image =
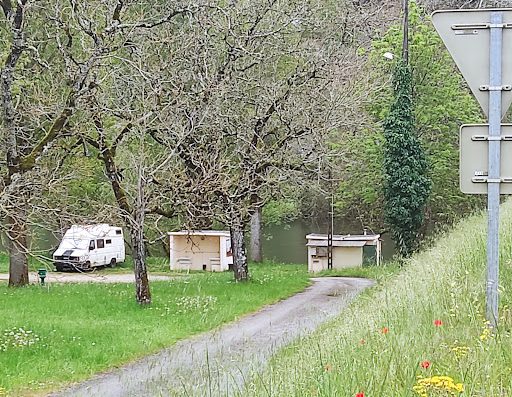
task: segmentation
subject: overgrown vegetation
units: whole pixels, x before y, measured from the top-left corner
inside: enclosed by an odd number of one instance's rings
[[[206,273],[185,275],[169,282],[152,282],[153,292],[156,299],[150,308],[142,309],[133,301],[133,287],[129,284],[51,284],[44,287],[33,285],[18,289],[8,288],[6,283],[0,283],[0,391],[5,388],[10,395],[24,394],[28,390],[34,392],[55,389],[65,383],[84,379],[100,371],[122,364],[170,345],[178,340],[215,327],[268,304],[275,302],[301,290],[309,283],[305,266],[290,265],[264,264],[252,266],[252,280],[245,285],[234,283],[232,273]]]
[[[483,123],[483,116],[478,104],[471,94],[458,70],[431,23],[429,16],[413,0],[410,4],[409,25],[409,58],[412,74],[415,128],[427,155],[429,175],[432,181],[432,190],[426,205],[426,223],[430,229],[453,222],[465,214],[483,207],[482,197],[462,194],[459,189],[458,164],[458,130],[461,123]],[[378,230],[383,224],[383,170],[385,141],[383,134],[382,121],[388,116],[393,97],[393,86],[391,77],[401,50],[403,36],[401,23],[396,21],[381,36],[375,39],[368,50],[361,48],[358,55],[368,59],[367,67],[362,73],[362,88],[369,94],[360,120],[361,128],[342,135],[339,145],[344,147],[345,160],[340,162],[342,179],[336,197],[337,213],[361,219],[363,224]],[[396,55],[392,61],[384,57],[385,52]]]
[[[296,342],[281,352],[264,375],[258,375],[248,386],[244,396],[354,396],[361,392],[366,396],[512,396],[512,356],[510,348],[512,335],[512,296],[508,293],[512,285],[512,201],[502,205],[500,292],[500,323],[495,334],[491,333],[484,319],[485,307],[486,223],[484,214],[468,218],[459,223],[454,230],[444,235],[429,249],[413,256],[405,266],[403,271],[379,287],[365,294],[336,320],[325,325],[311,336]]]
[[[419,244],[419,232],[423,225],[425,205],[428,199],[431,189],[431,182],[428,176],[428,165],[423,148],[417,136],[414,118],[414,105],[412,97],[412,75],[410,65],[403,60],[397,63],[394,73],[394,100],[389,113],[384,123],[385,148],[384,153],[384,197],[385,203],[384,212],[386,222],[390,225],[392,238],[400,255],[409,256]]]

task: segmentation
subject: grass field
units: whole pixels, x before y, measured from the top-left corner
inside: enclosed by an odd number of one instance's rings
[[[130,284],[54,284],[43,287],[36,285],[18,289],[8,288],[5,282],[0,284],[0,395],[6,391],[9,396],[23,395],[52,390],[68,382],[84,379],[95,373],[156,351],[190,335],[214,328],[262,306],[284,298],[304,288],[309,283],[305,266],[266,264],[251,266],[252,280],[246,284],[237,284],[232,281],[232,273],[205,273],[184,275],[170,282],[155,282],[151,284],[154,304],[150,308],[141,309],[134,301],[134,286]]]
[[[495,333],[491,333],[484,320],[486,275],[486,220],[484,216],[473,216],[463,221],[452,231],[443,236],[429,249],[413,257],[399,274],[364,294],[337,319],[325,325],[311,336],[303,339],[285,349],[274,358],[269,369],[250,381],[243,396],[342,396],[388,397],[399,396],[423,397],[444,396],[503,397],[512,395],[512,201],[502,205],[500,288],[500,323]]]
[[[327,270],[314,274],[314,276],[323,276],[346,277],[366,278],[375,280],[380,284],[391,278],[402,270],[402,267],[396,262],[390,261],[381,266],[368,266],[340,269]]]

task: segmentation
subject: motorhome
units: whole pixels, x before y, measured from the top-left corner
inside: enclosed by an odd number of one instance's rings
[[[114,267],[118,263],[124,262],[125,258],[125,248],[123,232],[122,228],[108,225],[109,224],[99,224],[95,225],[72,225],[66,232],[58,248],[53,255],[53,260],[56,271],[73,270],[88,271],[95,267],[104,266]]]

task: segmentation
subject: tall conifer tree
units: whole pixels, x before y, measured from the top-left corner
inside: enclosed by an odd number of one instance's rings
[[[404,6],[404,34],[402,59],[397,63],[394,73],[394,101],[391,107],[389,114],[384,122],[384,134],[386,141],[384,156],[384,165],[385,183],[384,187],[385,209],[385,218],[391,229],[392,237],[401,256],[409,256],[418,245],[419,232],[424,220],[424,209],[431,190],[431,182],[428,176],[428,163],[415,130],[414,110],[412,96],[412,75],[408,60],[408,5],[406,0]]]

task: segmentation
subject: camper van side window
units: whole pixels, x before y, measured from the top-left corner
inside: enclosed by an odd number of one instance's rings
[[[97,248],[104,248],[104,241],[103,239],[99,239],[95,241],[97,241]]]
[[[104,242],[107,244],[111,244],[112,242],[112,240],[110,239],[108,239]]]
[[[95,249],[95,242],[94,240],[90,240],[89,249],[90,251]]]
[[[120,230],[116,230],[116,235],[121,235],[122,231]]]

